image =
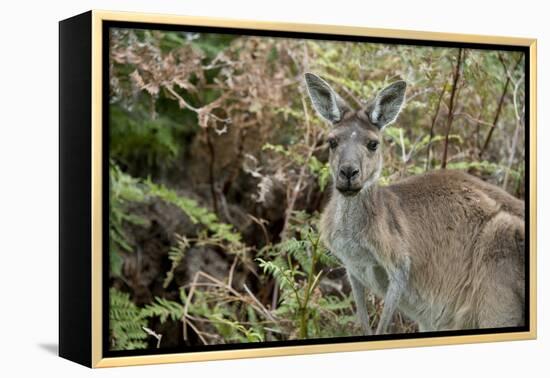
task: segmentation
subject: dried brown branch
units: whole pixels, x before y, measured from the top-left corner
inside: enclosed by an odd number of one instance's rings
[[[505,83],[501,94],[498,103],[494,118],[492,123],[479,154],[479,158],[482,158],[487,149],[495,129],[498,123],[503,105],[508,89],[509,85],[511,81],[511,75],[508,74],[508,68],[501,54],[499,52],[499,60],[503,67],[506,77]],[[514,72],[518,66],[522,62],[523,55],[519,55],[519,56],[515,63],[511,72]]]
[[[502,188],[506,189],[508,184],[509,176],[515,158],[519,137],[519,133],[523,125],[523,118],[518,109],[518,103],[517,98],[520,85],[524,79],[523,75],[519,80],[514,83],[513,100],[514,104],[514,108],[516,120],[516,125],[513,137],[512,142],[509,159],[508,159],[506,171],[504,178]]]
[[[210,103],[200,108],[197,108],[191,105],[179,94],[175,91],[171,85],[162,85],[178,102],[180,108],[186,108],[196,113],[200,117],[209,117],[217,121],[222,122],[226,124],[232,121],[228,118],[220,118],[210,111],[219,104],[223,103],[225,96],[222,96]],[[199,118],[199,124],[203,124]]]
[[[244,284],[243,287],[246,292],[252,299],[256,304],[256,305],[262,309],[262,314],[263,312],[270,321],[275,322],[277,321],[273,316],[269,310],[261,303],[247,286],[248,285]]]
[[[483,114],[484,106],[485,106],[486,98],[482,96],[481,102],[479,106],[479,111],[478,116],[476,120],[477,121],[475,127],[475,145],[477,149],[477,151],[479,151],[481,147],[480,136],[481,122],[478,121],[480,121]]]
[[[431,122],[429,137],[429,141],[427,146],[425,170],[429,170],[431,166],[430,161],[430,157],[432,144],[432,140],[434,135],[434,130],[435,126],[439,113],[443,97],[446,91],[446,81],[442,87],[439,95],[434,115],[433,116]]]
[[[460,78],[461,67],[463,58],[463,49],[459,47],[457,57],[457,62],[453,74],[453,79],[448,109],[447,123],[446,127],[444,148],[441,166],[442,169],[445,169],[447,164],[447,159],[449,139],[449,135],[452,125],[454,118],[454,109],[456,100],[455,98],[457,91],[458,86],[458,82]]]
[[[209,165],[208,167],[209,171],[210,193],[211,191],[212,203],[213,209],[215,214],[219,216],[218,201],[217,199],[215,173],[215,166],[216,158],[214,145],[211,138],[209,130],[207,128],[206,133],[206,140],[210,157]]]
[[[272,313],[268,310],[253,296],[251,296],[247,291],[247,296],[240,293],[229,284],[222,281],[203,271],[197,271],[192,282],[188,287],[190,288],[186,303],[184,307],[184,314],[182,320],[185,324],[187,320],[183,320],[188,316],[189,307],[197,287],[206,286],[221,288],[234,296],[229,299],[232,301],[236,300],[244,303],[255,309],[258,313],[263,314],[266,318],[275,322],[276,320]],[[204,284],[197,282],[201,277],[213,283],[213,285],[208,283]]]
[[[151,336],[153,336],[157,341],[156,348],[159,349],[162,338],[162,334],[159,334],[147,327],[142,327],[145,332]]]
[[[271,242],[268,231],[267,230],[265,224],[268,222],[264,219],[261,219],[254,216],[250,214],[247,214],[248,217],[261,228],[265,240],[265,244],[267,245]]]
[[[476,124],[490,126],[492,126],[492,123],[484,121],[478,117],[477,118],[465,112],[455,112],[455,118],[457,117],[461,117],[465,118],[470,122]]]
[[[229,287],[232,287],[234,273],[238,262],[238,258],[236,257],[235,257],[229,271],[228,279],[228,283],[227,283]]]

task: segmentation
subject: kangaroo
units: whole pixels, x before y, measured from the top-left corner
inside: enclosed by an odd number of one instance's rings
[[[318,114],[333,126],[328,136],[329,162],[332,179],[332,194],[321,216],[320,230],[323,243],[344,264],[350,281],[359,321],[368,335],[372,334],[365,298],[365,288],[383,299],[383,308],[375,334],[390,333],[391,319],[397,309],[417,323],[420,332],[429,331],[523,326],[525,322],[525,284],[524,203],[501,189],[463,172],[450,170],[437,170],[407,178],[387,186],[378,185],[382,167],[381,141],[383,129],[397,119],[405,100],[406,82],[398,81],[381,90],[371,102],[358,111],[354,110],[321,78],[311,73],[305,73],[305,83],[314,108]]]

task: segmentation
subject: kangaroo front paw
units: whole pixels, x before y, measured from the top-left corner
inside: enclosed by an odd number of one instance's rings
[[[363,320],[358,320],[357,324],[359,325],[364,334],[364,335],[369,336],[374,334],[374,330],[372,329],[368,323]]]
[[[389,324],[386,326],[379,324],[377,328],[376,327],[375,335],[389,334],[393,333],[393,329],[392,324]]]
[[[369,336],[374,334],[372,329],[371,327],[367,325],[366,327],[364,324],[363,329],[364,333],[365,331],[365,335]]]

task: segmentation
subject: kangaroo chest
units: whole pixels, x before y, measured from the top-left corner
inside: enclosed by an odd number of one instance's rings
[[[331,252],[338,257],[345,267],[347,271],[372,291],[379,296],[384,296],[388,285],[388,280],[387,275],[379,260],[379,254],[372,242],[369,242],[368,232],[369,224],[367,219],[364,219],[357,214],[358,208],[353,206],[343,206],[335,213],[337,214],[332,220],[329,235],[329,241]]]

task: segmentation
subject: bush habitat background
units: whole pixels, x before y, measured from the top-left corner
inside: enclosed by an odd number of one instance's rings
[[[319,242],[317,220],[331,189],[324,138],[329,127],[313,112],[303,84],[303,72],[312,71],[324,77],[352,106],[359,107],[385,85],[402,78],[408,82],[407,103],[397,122],[385,130],[382,186],[406,176],[439,169],[461,169],[501,187],[518,198],[524,198],[525,143],[524,106],[524,55],[518,52],[376,44],[144,30],[112,29],[110,37],[110,211],[109,215],[110,261],[109,325],[111,350],[121,350],[361,335],[344,268]],[[400,333],[418,331],[415,324],[396,313],[393,329]],[[372,325],[376,325],[383,303],[367,292]]]

